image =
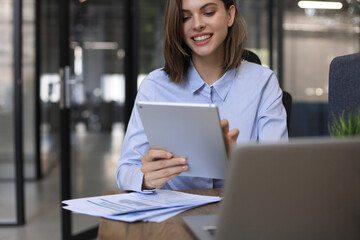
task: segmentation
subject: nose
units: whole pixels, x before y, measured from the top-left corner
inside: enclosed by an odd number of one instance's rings
[[[202,31],[205,27],[205,23],[203,22],[201,17],[197,16],[195,17],[194,18],[194,25],[193,27],[195,31]]]

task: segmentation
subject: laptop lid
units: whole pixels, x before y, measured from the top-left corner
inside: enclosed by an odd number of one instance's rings
[[[325,139],[305,139],[293,141],[287,144],[262,144],[242,146],[234,151],[230,163],[231,167],[225,184],[224,199],[221,205],[217,223],[218,228],[215,239],[355,239],[360,239],[360,138],[354,139]]]

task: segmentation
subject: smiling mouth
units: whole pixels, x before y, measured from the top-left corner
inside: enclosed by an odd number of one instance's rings
[[[212,34],[207,34],[209,35],[205,35],[191,38],[196,42],[203,41],[208,39],[212,37]]]

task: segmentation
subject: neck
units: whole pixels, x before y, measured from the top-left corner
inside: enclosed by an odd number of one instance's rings
[[[208,85],[211,85],[221,78],[224,73],[224,71],[221,65],[221,62],[219,62],[219,59],[212,58],[202,57],[193,56],[192,59],[194,66],[201,77]]]

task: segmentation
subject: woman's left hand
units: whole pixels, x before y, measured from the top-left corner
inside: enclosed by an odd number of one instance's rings
[[[227,119],[222,119],[221,121],[221,125],[225,143],[227,151],[227,155],[229,156],[231,148],[236,144],[236,141],[239,135],[239,129],[236,128],[232,129],[229,132],[229,123]]]

